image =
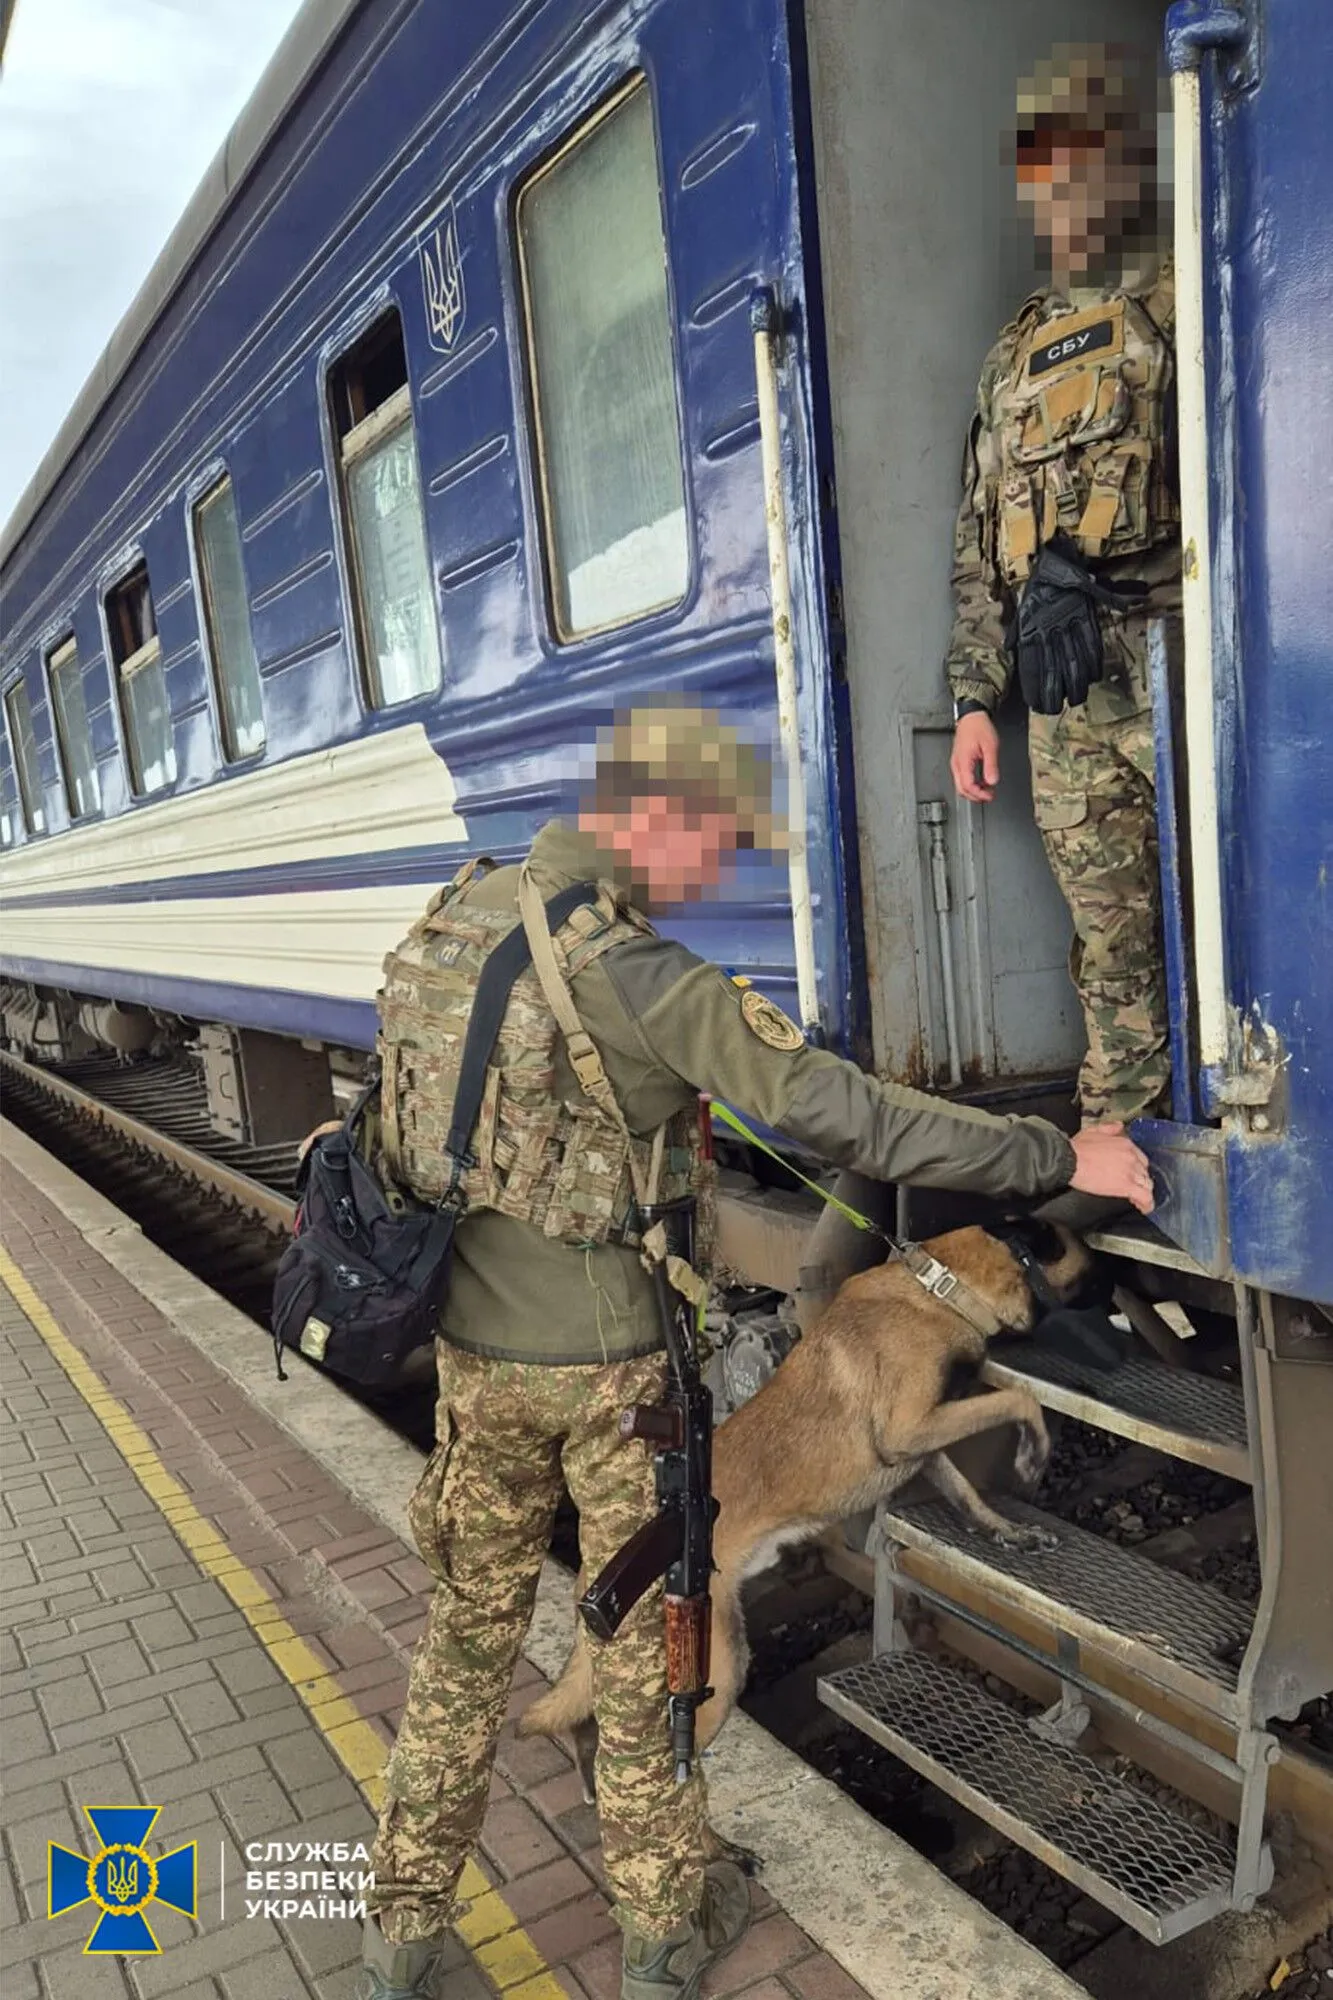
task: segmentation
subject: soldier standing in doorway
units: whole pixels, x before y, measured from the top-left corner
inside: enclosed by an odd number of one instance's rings
[[[954,568],[955,620],[946,668],[957,717],[951,770],[961,797],[988,802],[999,781],[999,738],[992,718],[1016,668],[1029,715],[1029,750],[1035,813],[1049,862],[1075,924],[1070,967],[1085,1017],[1087,1048],[1078,1083],[1084,1121],[1124,1120],[1164,1109],[1170,1078],[1147,645],[1149,620],[1179,611],[1181,556],[1174,441],[1173,285],[1171,267],[1157,259],[1155,97],[1149,66],[1123,49],[1060,47],[1018,91],[1017,191],[1051,260],[1052,285],[1028,298],[986,358],[966,449]]]
[[[521,867],[465,868],[388,961],[380,1004],[383,1071],[378,1144],[384,1174],[426,1200],[438,1193],[452,1099],[444,1021],[458,1022],[458,971],[520,922],[520,904],[593,882],[598,894],[554,930],[555,957],[620,1117],[584,1092],[566,1043],[532,971],[516,983],[498,1036],[465,1184],[469,1200],[438,1335],[437,1443],[409,1506],[415,1537],[437,1581],[428,1627],[415,1652],[405,1713],[386,1775],[358,2000],[433,2000],[447,1989],[447,1936],[462,1868],[481,1831],[492,1761],[564,1478],[579,1509],[582,1563],[592,1575],[657,1511],[649,1449],[618,1431],[623,1408],[660,1399],[665,1377],[661,1327],[637,1232],[634,1186],[661,1170],[656,1200],[676,1201],[702,1184],[697,1093],[709,1091],[831,1161],[877,1178],[1029,1197],[1073,1187],[1152,1207],[1148,1162],[1127,1137],[1106,1126],[1069,1138],[1041,1119],[996,1116],[878,1081],[830,1052],[815,1049],[769,999],[655,931],[640,911],[698,900],[720,881],[738,850],[777,842],[766,762],[710,712],[661,706],[633,711],[605,735],[577,823],[545,826]],[[594,1653],[598,1801],[606,1872],[624,1934],[623,2000],[692,2000],[705,1968],[745,1932],[749,1886],[734,1861],[710,1860],[701,1777],[677,1785],[668,1730],[663,1590],[657,1586]]]

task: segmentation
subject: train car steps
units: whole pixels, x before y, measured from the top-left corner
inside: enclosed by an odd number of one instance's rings
[[[979,1816],[1090,1894],[1155,1943],[1165,1943],[1232,1907],[1237,1858],[1232,1846],[1168,1808],[1083,1752],[1033,1732],[1025,1716],[989,1694],[978,1682],[922,1653],[892,1651],[819,1680],[819,1700]],[[1272,1873],[1266,1856],[1261,1891]]]
[[[875,1657],[825,1678],[817,1684],[821,1702],[1153,1940],[1164,1944],[1229,1909],[1247,1909],[1272,1883],[1272,1858],[1263,1835],[1268,1773],[1278,1746],[1254,1713],[1243,1665],[1253,1626],[1250,1612],[1210,1587],[1040,1509],[1005,1498],[999,1511],[1035,1534],[1031,1546],[1010,1546],[975,1532],[939,1499],[882,1505],[869,1549],[875,1560]],[[1190,1368],[1183,1358],[1138,1350],[1113,1371],[1084,1366],[1032,1341],[995,1341],[981,1372],[988,1386],[1026,1388],[1043,1407],[1248,1485],[1253,1483],[1244,1388]],[[977,1678],[914,1648],[896,1609],[901,1596],[947,1615],[1058,1677],[1060,1701],[1045,1717],[996,1699]],[[1078,1746],[1095,1713],[1149,1732],[1176,1761],[1209,1769],[1211,1795],[1224,1777],[1239,1820],[1234,1834],[1217,1820],[1196,1824],[1186,1800],[1175,1810],[1152,1779],[1142,1784]],[[1197,1281],[1210,1275],[1150,1225],[1135,1219],[1088,1233],[1088,1243],[1106,1255]],[[1131,1695],[1135,1682],[1158,1688],[1187,1707],[1175,1724],[1149,1712]],[[1235,1732],[1230,1752],[1213,1749],[1207,1717]]]
[[[928,1557],[932,1582],[942,1601],[951,1586],[983,1589],[988,1598],[1084,1644],[1205,1711],[1234,1724],[1242,1720],[1237,1694],[1238,1668],[1250,1635],[1251,1619],[1245,1608],[1208,1586],[1164,1568],[1134,1551],[1024,1504],[1005,1499],[999,1509],[1019,1526],[1042,1532],[1046,1546],[1010,1547],[971,1530],[954,1509],[939,1500],[890,1505],[882,1515],[879,1533],[888,1542]],[[921,1588],[915,1572],[902,1578],[906,1590]]]
[[[1166,1365],[1157,1359],[1135,1356],[1113,1371],[1100,1371],[1024,1342],[1007,1341],[993,1344],[981,1374],[989,1385],[1027,1387],[1040,1404],[1103,1430],[1141,1442],[1170,1455],[1248,1484],[1252,1480],[1243,1388],[1239,1385]]]

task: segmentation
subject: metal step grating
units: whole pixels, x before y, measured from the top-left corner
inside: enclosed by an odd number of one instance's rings
[[[1024,1717],[987,1694],[977,1682],[921,1654],[901,1652],[841,1671],[818,1681],[820,1700],[1157,1943],[1167,1941],[1209,1920],[1230,1905],[1235,1856],[1221,1839],[1187,1821],[1083,1754],[1039,1739],[1029,1730]]]
[[[1248,1483],[1250,1472],[1244,1393],[1240,1386],[1136,1356],[1115,1369],[1105,1371],[1077,1363],[1025,1340],[993,1343],[983,1369],[985,1380],[996,1386],[1027,1386],[1043,1405]]]
[[[1144,1556],[1031,1507],[1006,1499],[999,1509],[1019,1525],[1038,1528],[1057,1539],[1054,1548],[1025,1549],[1006,1546],[970,1529],[957,1511],[942,1501],[890,1506],[884,1517],[884,1531],[892,1540],[936,1558],[960,1578],[982,1581],[999,1598],[1120,1658],[1159,1683],[1176,1688],[1228,1716],[1252,1620],[1246,1610],[1210,1587],[1161,1567]]]

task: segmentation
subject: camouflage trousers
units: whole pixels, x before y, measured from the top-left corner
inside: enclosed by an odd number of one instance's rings
[[[493,1757],[564,1478],[580,1512],[581,1554],[593,1574],[656,1509],[651,1453],[641,1441],[622,1442],[616,1426],[623,1407],[661,1397],[665,1367],[660,1355],[594,1366],[547,1366],[474,1356],[440,1342],[436,1445],[410,1504],[413,1532],[437,1583],[427,1626],[414,1653],[406,1710],[386,1772],[386,1797],[373,1854],[374,1897],[386,1937],[396,1944],[436,1935],[448,1926],[461,1870],[481,1831]],[[593,1642],[594,1701],[600,1731],[596,1775],[604,1864],[621,1916],[649,1937],[664,1936],[701,1904],[705,1801],[701,1776],[676,1786],[668,1738],[663,1593],[660,1585],[642,1600],[610,1643]]]
[[[1085,1018],[1087,1052],[1079,1073],[1079,1099],[1085,1119],[1129,1119],[1158,1109],[1170,1082],[1169,1023],[1163,951],[1152,715],[1148,711],[1108,718],[1090,701],[1095,721],[1085,707],[1029,717],[1029,749],[1035,814],[1053,874],[1069,908],[1076,929],[1069,965]]]

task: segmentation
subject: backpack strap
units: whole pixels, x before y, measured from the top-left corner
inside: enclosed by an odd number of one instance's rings
[[[581,1022],[570,989],[561,971],[551,935],[551,914],[555,903],[544,904],[526,863],[520,874],[518,900],[531,958],[545,997],[562,1032],[577,1081],[586,1095],[615,1123],[628,1141],[633,1139],[611,1085],[598,1050]],[[632,1143],[628,1155],[634,1195],[641,1209],[654,1206],[660,1178],[665,1126],[655,1134],[649,1175],[645,1178],[638,1167]]]
[[[366,1080],[342,1119],[336,1136],[344,1143],[349,1152],[356,1149],[358,1128],[370,1101],[381,1088],[381,1062],[376,1058],[372,1063]],[[317,1148],[320,1142],[316,1140],[307,1146],[298,1164],[296,1182],[298,1194],[304,1192]],[[331,1139],[336,1134],[330,1133],[324,1136]]]
[[[524,924],[518,924],[489,953],[482,967],[469,1018],[450,1123],[444,1150],[453,1162],[451,1181],[440,1205],[457,1205],[457,1192],[466,1171],[477,1163],[469,1148],[484,1094],[487,1070],[513,985],[532,960],[532,952]],[[585,881],[568,887],[544,904],[534,886],[539,924],[550,945],[550,927],[560,927],[576,907],[596,900],[597,884]]]
[[[347,1112],[344,1122],[345,1129],[350,1136],[354,1134],[357,1126],[375,1092],[380,1087],[381,1077],[381,1066],[378,1060],[372,1064],[370,1072],[360,1091]]]

